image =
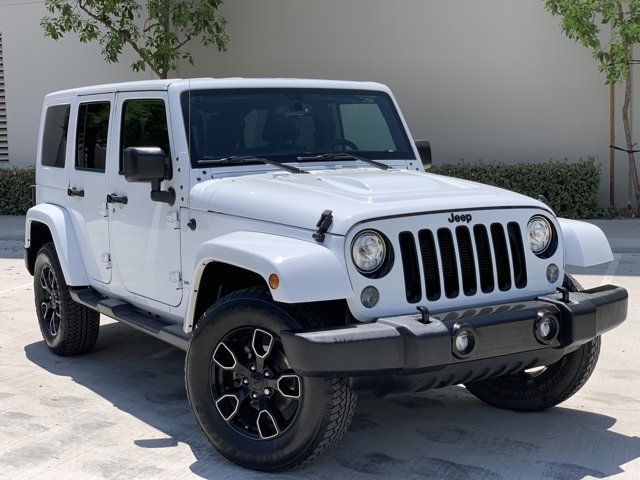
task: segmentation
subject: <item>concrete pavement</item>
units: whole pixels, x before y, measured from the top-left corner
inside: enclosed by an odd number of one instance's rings
[[[0,451],[0,478],[15,479],[50,478],[73,478],[174,479],[178,478],[245,479],[387,479],[508,480],[531,479],[574,480],[611,478],[640,479],[640,327],[640,253],[618,253],[612,265],[576,271],[579,279],[587,287],[608,283],[620,284],[630,290],[630,316],[625,325],[605,335],[598,368],[582,391],[557,408],[542,413],[522,414],[487,407],[459,386],[416,395],[379,399],[362,396],[351,429],[339,446],[305,469],[277,475],[265,475],[240,469],[219,456],[205,440],[191,415],[184,390],[183,371],[184,353],[104,317],[97,347],[85,357],[54,357],[43,344],[35,317],[31,276],[23,268],[21,241],[6,241],[0,244]]]

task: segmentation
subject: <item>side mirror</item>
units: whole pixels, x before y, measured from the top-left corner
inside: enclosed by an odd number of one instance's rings
[[[124,150],[123,167],[123,171],[125,178],[128,182],[151,182],[158,179],[163,180],[167,177],[167,171],[166,158],[163,150],[158,147],[129,147]]]
[[[432,157],[431,146],[430,141],[422,140],[415,140],[415,143],[424,168],[427,169],[431,167],[432,163]]]
[[[166,203],[172,206],[175,202],[175,190],[171,187],[165,191],[161,190],[161,181],[172,178],[172,173],[171,160],[166,157],[164,151],[158,147],[129,147],[124,150],[123,167],[123,171],[126,181],[131,182],[151,182],[150,200]]]

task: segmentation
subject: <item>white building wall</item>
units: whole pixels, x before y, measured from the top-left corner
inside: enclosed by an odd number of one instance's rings
[[[608,203],[608,156],[609,134],[608,92],[588,50],[566,39],[559,28],[559,20],[545,13],[542,0],[324,0],[235,0],[226,2],[222,10],[229,22],[230,44],[228,53],[219,54],[212,48],[198,48],[198,66],[182,65],[180,76],[280,76],[329,78],[379,81],[390,85],[396,94],[416,138],[431,139],[436,163],[468,161],[532,162],[551,159],[575,159],[585,156],[597,156],[604,161],[601,201]],[[627,161],[619,155],[617,199],[621,205],[627,202]]]
[[[213,47],[194,46],[198,66],[181,65],[180,76],[268,76],[373,80],[389,84],[398,98],[416,138],[432,139],[436,163],[478,160],[509,162],[523,162],[596,156],[604,162],[600,201],[608,203],[608,91],[587,50],[564,38],[557,19],[544,12],[542,0],[400,0],[393,2],[380,0],[227,0],[222,10],[229,21],[230,44],[228,53],[218,54]],[[3,34],[9,138],[10,164],[17,166],[33,165],[42,97],[50,91],[77,86],[153,77],[149,73],[135,74],[128,69],[133,58],[129,51],[119,64],[110,65],[103,62],[99,46],[82,44],[71,36],[57,42],[44,38],[39,24],[46,11],[41,3],[0,0],[0,30]],[[626,206],[628,176],[625,155],[617,154],[617,203]],[[621,127],[618,143],[622,143]]]
[[[39,121],[43,98],[51,91],[93,84],[153,78],[150,73],[136,74],[131,72],[129,67],[134,57],[128,52],[119,64],[110,65],[103,61],[99,46],[82,44],[73,35],[56,42],[44,37],[40,24],[40,19],[48,13],[42,3],[24,2],[17,0],[0,0],[0,30],[3,42],[6,100],[10,166],[25,167],[34,164]]]

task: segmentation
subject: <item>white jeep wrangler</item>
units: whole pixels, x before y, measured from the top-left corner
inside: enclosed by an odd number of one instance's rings
[[[613,259],[604,233],[590,224],[557,218],[545,203],[495,187],[424,173],[430,154],[426,143],[414,143],[390,90],[381,84],[306,80],[197,79],[148,81],[91,87],[52,93],[45,98],[38,149],[36,199],[26,218],[25,261],[34,281],[38,320],[46,344],[57,355],[73,355],[89,351],[96,341],[101,313],[186,350],[185,380],[189,402],[205,435],[224,456],[245,467],[269,471],[290,468],[317,457],[344,435],[355,409],[357,390],[383,394],[421,391],[461,383],[484,402],[503,408],[526,411],[546,409],[567,399],[585,383],[597,363],[601,334],[625,321],[628,292],[611,285],[584,291],[565,271],[565,265],[589,266]]]

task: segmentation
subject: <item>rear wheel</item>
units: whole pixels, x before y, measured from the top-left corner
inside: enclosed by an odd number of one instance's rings
[[[291,468],[316,458],[339,440],[346,431],[356,407],[356,395],[342,378],[316,378],[299,375],[291,369],[279,337],[281,330],[321,325],[322,317],[309,310],[302,312],[274,302],[265,289],[247,289],[229,295],[207,311],[198,323],[188,350],[185,372],[188,397],[197,420],[206,436],[217,450],[230,460],[242,466],[258,470],[273,471]]]
[[[55,354],[63,356],[81,354],[91,350],[97,340],[99,328],[99,314],[92,310],[73,301],[63,275],[54,244],[51,242],[44,245],[40,250],[36,258],[34,270],[34,291],[36,311],[41,332],[47,346]]]
[[[489,404],[501,408],[522,411],[534,411],[543,410],[554,406],[566,400],[577,392],[586,382],[594,371],[599,356],[602,339],[598,336],[593,340],[561,358],[555,363],[550,365],[471,383],[464,385],[472,394]],[[563,284],[569,291],[578,291],[583,289],[580,285],[571,275],[566,274]]]

